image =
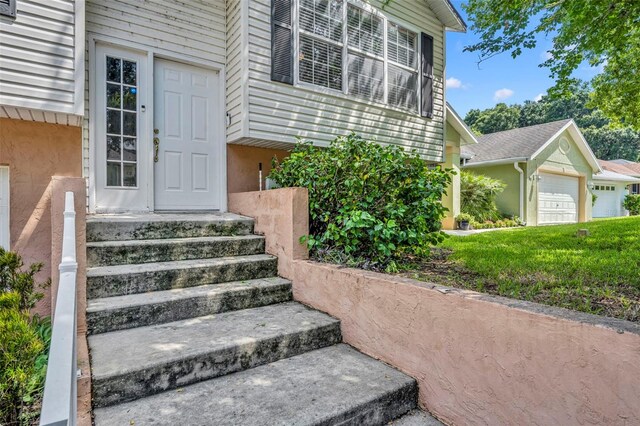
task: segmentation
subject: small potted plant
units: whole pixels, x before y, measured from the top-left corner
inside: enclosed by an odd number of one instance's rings
[[[465,213],[461,213],[455,217],[455,219],[458,224],[459,229],[464,230],[469,230],[471,220],[473,219],[471,215]]]

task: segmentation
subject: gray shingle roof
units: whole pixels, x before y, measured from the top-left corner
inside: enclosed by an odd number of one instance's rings
[[[505,160],[515,158],[526,158],[528,159],[554,135],[572,119],[566,119],[558,121],[499,132],[477,136],[478,144],[466,147],[463,151],[464,154],[468,153],[474,155],[466,164],[471,164],[489,161]]]

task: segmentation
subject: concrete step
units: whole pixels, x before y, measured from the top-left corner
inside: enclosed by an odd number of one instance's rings
[[[87,297],[91,299],[189,287],[226,282],[271,277],[277,275],[277,257],[262,254],[208,259],[201,259],[127,265],[107,266],[88,268],[87,273]]]
[[[285,302],[292,300],[291,282],[281,278],[270,278],[201,286],[89,300],[87,308],[87,326],[90,334],[95,334],[165,323],[191,318]]]
[[[155,239],[234,235],[247,235],[253,232],[253,219],[231,213],[182,213],[168,214],[149,213],[145,214],[102,214],[88,216],[86,227],[87,242],[132,240],[139,239]]]
[[[256,426],[269,425],[383,425],[416,407],[417,387],[413,379],[386,365],[362,354],[347,345],[341,344],[286,359],[270,364],[116,406],[94,410],[96,425],[215,425],[219,426],[230,425]]]
[[[87,263],[88,267],[119,265],[130,265],[134,264],[198,259],[202,259],[259,254],[264,254],[265,245],[264,237],[253,235],[244,235],[240,236],[228,236],[141,240],[114,241],[96,242],[87,243]]]
[[[294,302],[279,304],[200,317],[163,324],[89,336],[89,344],[92,360],[92,387],[95,408],[132,400],[163,391],[177,388],[196,382],[265,364],[340,342],[341,338],[339,321],[324,314]]]
[[[446,426],[438,420],[432,416],[427,412],[417,409],[408,413],[402,417],[395,420],[389,423],[389,425],[398,426]]]

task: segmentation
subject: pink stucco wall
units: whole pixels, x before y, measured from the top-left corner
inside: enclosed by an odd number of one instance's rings
[[[387,362],[418,380],[420,405],[447,423],[457,425],[485,424],[490,425],[589,425],[593,424],[624,425],[640,424],[640,325],[614,320],[449,288],[392,276],[290,258],[284,262],[288,269],[279,272],[293,281],[295,299],[339,318],[345,342],[369,355]],[[278,248],[278,240],[295,241],[305,233],[298,227],[298,234],[290,235],[274,224],[278,221],[296,222],[284,201],[304,197],[296,203],[305,204],[307,193],[298,190],[287,197],[271,191],[243,194],[242,213],[272,224],[262,228],[272,248]],[[286,256],[290,251],[278,250],[271,253]],[[276,210],[267,212],[262,209],[267,205]]]

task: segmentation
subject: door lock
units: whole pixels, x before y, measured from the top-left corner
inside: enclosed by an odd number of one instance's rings
[[[154,145],[154,162],[158,163],[159,159],[159,146],[160,140],[158,136],[157,136],[159,133],[159,129],[155,128],[154,131],[153,143]]]

